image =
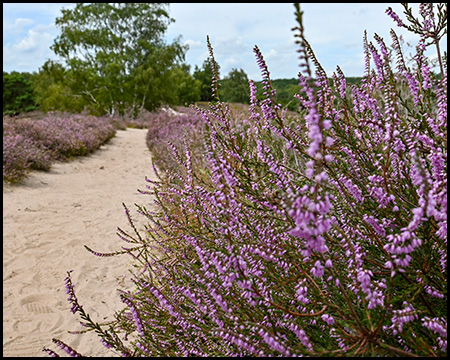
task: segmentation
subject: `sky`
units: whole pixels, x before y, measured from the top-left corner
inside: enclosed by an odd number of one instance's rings
[[[209,57],[206,41],[207,34],[214,50],[214,56],[220,67],[221,78],[229,74],[232,69],[243,70],[249,78],[257,81],[261,80],[261,74],[255,59],[253,49],[256,44],[261,51],[268,66],[272,79],[295,78],[300,70],[297,49],[298,49],[292,29],[296,24],[293,3],[170,3],[168,15],[176,21],[169,25],[165,38],[168,44],[181,35],[181,43],[190,45],[184,61],[191,66],[191,74],[196,66],[201,68],[204,61]],[[368,40],[372,42],[375,33],[384,38],[387,45],[391,44],[389,32],[392,28],[405,39],[404,50],[412,49],[417,42],[418,36],[398,27],[384,11],[390,6],[404,20],[403,7],[398,3],[301,3],[301,8],[304,12],[304,25],[306,38],[311,45],[319,61],[329,76],[335,71],[338,64],[346,76],[362,76],[364,71],[363,34],[367,29]],[[3,3],[3,71],[37,72],[47,59],[58,60],[50,48],[59,32],[54,20],[61,15],[61,8],[73,8],[75,3]],[[418,4],[409,4],[413,9],[413,14],[418,14]],[[427,55],[435,58],[435,49],[429,48]],[[447,48],[447,39],[445,35],[442,50]]]

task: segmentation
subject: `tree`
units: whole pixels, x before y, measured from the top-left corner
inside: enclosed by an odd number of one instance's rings
[[[84,82],[75,81],[72,71],[64,68],[62,64],[51,60],[47,60],[36,75],[35,79],[34,90],[35,97],[40,109],[45,112],[57,110],[65,112],[69,112],[78,113],[82,111],[86,108],[95,113],[94,109],[89,107],[90,103],[82,96],[76,94],[77,84],[81,84]]]
[[[190,66],[186,64],[183,64],[173,70],[173,80],[175,84],[176,92],[176,103],[185,106],[192,104],[200,100],[201,96],[201,84],[200,80],[194,79],[190,72]]]
[[[298,100],[294,95],[301,92],[298,79],[293,78],[289,79],[276,79],[272,80],[272,86],[276,89],[276,93],[275,98],[277,103],[282,104],[280,105],[285,106],[290,110],[297,111],[300,104]],[[261,94],[256,97],[260,100],[264,99],[263,98],[263,86],[262,82],[254,83],[257,87],[259,94]]]
[[[208,59],[204,61],[201,68],[196,65],[193,75],[194,79],[199,80],[201,84],[201,90],[200,101],[213,101],[214,99],[212,93],[212,88],[211,90],[213,74],[211,66],[211,61],[208,57]],[[216,62],[216,67],[219,72],[220,68],[219,65]]]
[[[187,47],[180,44],[178,38],[170,45],[165,44],[162,38],[169,24],[175,20],[170,18],[166,9],[167,4],[155,3],[77,3],[75,9],[62,9],[62,16],[56,19],[56,24],[61,30],[61,35],[56,38],[51,48],[55,53],[63,58],[81,87],[76,91],[101,112],[112,114],[118,112],[122,115],[130,106],[135,114],[142,108],[153,110],[166,100],[161,96],[171,84],[163,80],[170,69],[183,59]]]
[[[36,108],[35,98],[33,95],[33,86],[32,79],[33,75],[28,73],[21,73],[14,71],[10,73],[3,72],[3,114],[15,114],[24,111],[30,111]]]
[[[174,61],[184,56],[182,50],[187,48],[179,46],[177,40],[175,44],[167,46],[161,45],[156,45],[149,53],[142,63],[135,67],[131,74],[132,81],[128,82],[127,87],[127,91],[133,95],[132,104],[133,113],[137,115],[138,111],[144,108],[150,111],[157,109],[164,104],[173,105],[177,105],[177,98],[175,94],[177,91],[177,83],[174,79],[174,72],[181,66],[181,62]]]
[[[248,77],[243,69],[238,70],[234,68],[230,71],[229,75],[224,78],[221,83],[222,84],[221,93],[222,101],[229,102],[245,103],[249,104],[249,86]]]

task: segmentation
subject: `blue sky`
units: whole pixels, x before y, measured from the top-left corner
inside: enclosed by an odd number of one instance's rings
[[[296,26],[293,3],[288,3],[170,3],[169,15],[176,20],[169,27],[165,37],[168,44],[181,34],[181,43],[187,43],[190,48],[186,54],[186,62],[191,65],[191,72],[196,65],[200,67],[207,58],[206,36],[209,35],[216,58],[221,68],[221,76],[227,75],[233,68],[244,70],[250,78],[259,81],[261,77],[253,52],[253,46],[257,44],[267,62],[272,79],[296,77],[299,70],[297,48],[291,27]],[[359,76],[363,74],[364,64],[362,45],[363,34],[366,29],[370,41],[375,33],[383,37],[389,46],[391,42],[389,32],[391,28],[404,37],[406,50],[407,43],[416,44],[417,36],[399,28],[384,12],[389,5],[404,19],[401,3],[306,3],[301,5],[304,15],[305,35],[323,67],[330,76],[338,64],[347,76]],[[47,59],[58,59],[49,48],[60,31],[54,26],[56,17],[61,16],[61,9],[74,7],[74,3],[3,3],[3,71],[38,71]],[[418,4],[411,4],[416,15],[418,12]],[[430,48],[428,56],[435,57],[435,50]],[[441,48],[447,48],[446,36]]]

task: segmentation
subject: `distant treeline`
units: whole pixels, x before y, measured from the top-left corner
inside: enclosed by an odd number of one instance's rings
[[[249,103],[248,98],[249,100],[248,80],[246,74],[245,77],[242,69],[240,72],[233,70],[230,74],[234,73],[234,76],[229,76],[220,81],[222,87],[220,92],[222,100],[228,102]],[[295,99],[293,95],[300,92],[299,80],[295,78],[291,78],[289,79],[276,79],[271,81],[273,86],[276,90],[276,101],[290,110],[295,111],[299,105],[299,101]],[[263,93],[263,85],[261,81],[255,83],[258,93],[257,98],[260,100],[264,98]],[[362,78],[363,77],[348,77],[346,80],[347,84],[359,84]],[[237,75],[239,72],[241,76],[239,82]],[[333,79],[330,78],[330,84],[334,84]]]
[[[43,66],[38,73],[20,72],[3,72],[3,115],[13,115],[38,109],[45,112],[53,110],[67,111],[76,113],[83,110],[84,105],[81,97],[76,95],[69,87],[62,85],[69,83],[68,75],[62,67],[53,63],[48,63]],[[207,59],[201,68],[196,67],[192,75],[185,68],[184,75],[185,81],[173,83],[172,93],[177,96],[166,97],[165,105],[178,106],[183,106],[200,101],[215,101],[211,93],[211,81],[212,73],[209,68],[210,64]],[[249,87],[247,74],[242,70],[234,69],[220,81],[219,94],[222,101],[249,104]],[[296,110],[299,104],[292,95],[301,91],[296,78],[290,79],[278,79],[272,80],[272,84],[276,91],[276,101],[291,110]],[[258,92],[258,97],[262,100],[264,90],[261,82],[255,82]],[[358,84],[362,77],[346,77],[347,84]],[[333,83],[332,78],[329,83]]]
[[[293,78],[289,79],[280,79],[272,80],[272,84],[277,91],[276,100],[285,107],[286,105],[288,109],[293,111],[297,109],[299,105],[298,101],[292,100],[295,99],[293,95],[300,92],[300,87],[298,83],[298,79]],[[363,77],[347,77],[346,80],[347,84],[359,84],[362,78]],[[256,84],[259,91],[260,87],[262,90],[262,85],[260,81]],[[329,78],[330,83],[333,87],[334,82],[333,79]]]

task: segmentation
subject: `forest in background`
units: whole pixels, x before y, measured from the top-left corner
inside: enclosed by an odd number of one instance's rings
[[[40,110],[44,112],[55,111],[74,113],[79,113],[89,107],[88,102],[78,95],[74,93],[69,84],[72,79],[65,77],[67,71],[58,63],[49,61],[37,72],[3,72],[3,115],[16,115],[36,110]],[[211,90],[212,75],[209,60],[205,60],[202,68],[196,67],[192,75],[189,71],[189,65],[185,64],[179,68],[174,70],[174,77],[179,76],[179,81],[170,83],[171,88],[167,90],[168,95],[161,99],[160,105],[175,106],[187,106],[196,102],[213,101]],[[249,90],[247,74],[242,70],[233,69],[229,74],[219,81],[219,94],[223,102],[249,104]],[[272,80],[273,87],[277,90],[276,98],[279,103],[291,110],[295,111],[299,104],[292,95],[300,92],[299,79],[292,78],[290,79],[278,79]],[[361,77],[346,77],[347,84],[355,84],[360,82]],[[255,84],[262,98],[262,82],[258,80]],[[92,114],[99,115],[105,114],[90,108]],[[146,110],[156,110],[151,108]]]

